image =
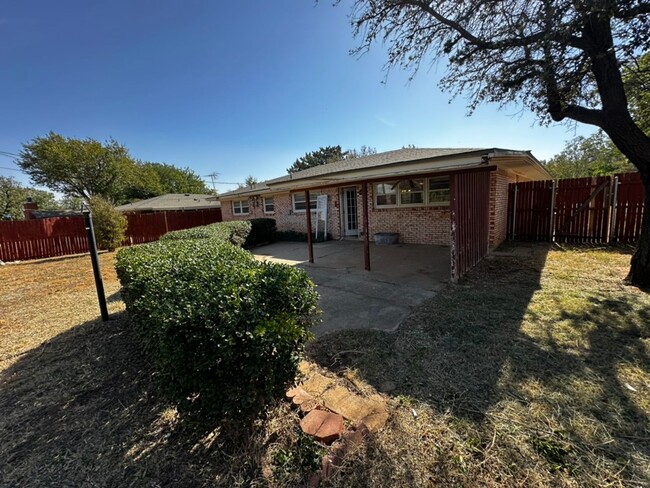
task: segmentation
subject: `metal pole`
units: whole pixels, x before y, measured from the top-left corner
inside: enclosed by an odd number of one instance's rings
[[[305,190],[304,195],[305,193],[306,217],[307,233],[307,237],[309,256],[309,262],[314,263],[313,245],[312,230],[311,216],[310,201],[310,194],[309,190]]]
[[[554,241],[554,235],[555,213],[556,191],[556,184],[557,184],[556,180],[552,180],[552,192],[551,201],[550,218],[549,237],[549,241],[552,242]]]
[[[82,208],[87,236],[88,245],[93,269],[96,288],[102,320],[104,322],[109,320],[109,315],[107,307],[105,295],[99,262],[94,231],[90,209],[85,204]]]
[[[615,175],[614,182],[613,194],[612,203],[612,209],[610,223],[610,232],[608,242],[610,244],[615,240],[617,212],[618,202],[618,195],[619,177]]]
[[[368,182],[362,182],[362,193],[363,205],[362,209],[363,213],[363,221],[364,243],[364,266],[365,270],[370,271],[371,269],[370,257],[369,234],[369,223],[368,200]]]

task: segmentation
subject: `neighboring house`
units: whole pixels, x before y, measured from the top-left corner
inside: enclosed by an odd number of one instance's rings
[[[189,194],[168,194],[134,202],[116,207],[116,209],[122,212],[150,213],[168,211],[181,211],[212,210],[219,209],[221,205],[214,195],[196,194]]]
[[[398,233],[400,243],[452,245],[452,232],[465,232],[469,239],[486,239],[491,250],[505,240],[507,225],[508,185],[513,182],[550,179],[550,174],[530,152],[490,148],[473,149],[403,149],[322,165],[220,195],[224,221],[268,217],[276,219],[278,229],[306,232],[306,189],[309,195],[311,210],[315,209],[318,195],[327,195],[328,231],[332,238],[365,238],[364,227],[368,227],[368,240],[380,232]],[[450,203],[454,197],[457,201],[459,219],[473,229],[465,231],[452,226],[452,207]],[[484,175],[483,179],[459,177],[468,174]],[[366,196],[367,221],[363,219],[365,192]],[[466,215],[470,206],[477,215]],[[477,226],[486,230],[478,237]],[[317,225],[313,219],[312,230]]]

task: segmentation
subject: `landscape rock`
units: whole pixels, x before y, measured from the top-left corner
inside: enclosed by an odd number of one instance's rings
[[[317,372],[313,372],[309,377],[301,386],[306,392],[313,396],[317,397],[323,394],[327,390],[334,385],[334,380],[323,375]]]
[[[320,410],[312,410],[300,421],[300,426],[303,432],[314,437],[315,439],[328,445],[339,438],[344,429],[343,421],[343,417],[340,415]]]
[[[345,388],[337,386],[326,391],[322,396],[322,400],[325,407],[333,412],[337,413],[349,420],[356,422],[363,422],[371,432],[375,432],[383,428],[388,418],[385,403],[378,398],[367,399],[352,393]]]

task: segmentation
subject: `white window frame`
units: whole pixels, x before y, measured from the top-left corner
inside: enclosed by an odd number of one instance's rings
[[[232,200],[232,207],[233,215],[250,215],[250,205],[247,199],[242,200]],[[246,212],[243,211],[244,208],[246,208]]]
[[[413,208],[430,206],[431,207],[447,207],[451,204],[449,200],[442,202],[430,202],[430,191],[429,182],[433,180],[436,181],[446,181],[449,185],[450,181],[450,176],[446,175],[447,176],[431,177],[425,178],[419,177],[411,178],[414,180],[424,180],[423,195],[423,203],[408,203],[404,204],[402,203],[400,186],[403,180],[398,181],[392,180],[384,181],[373,184],[373,200],[374,208],[378,209],[397,208]],[[395,199],[396,203],[388,205],[378,204],[378,196],[377,187],[380,185],[387,185],[394,186],[394,192],[387,195],[395,195]]]
[[[399,181],[396,188],[397,192],[397,201],[399,207],[419,207],[426,206],[427,202],[427,196],[426,192],[428,188],[428,178],[410,178]],[[410,180],[422,180],[422,190],[417,192],[422,194],[422,203],[402,203],[402,184]]]
[[[373,186],[373,197],[375,208],[397,208],[399,201],[398,182],[394,181],[387,181],[385,182],[375,183]],[[386,192],[381,195],[386,195],[395,194],[395,204],[378,204],[378,200],[377,198],[379,195],[377,190],[378,185],[389,185],[394,188],[394,193],[387,194]]]
[[[304,213],[307,209],[296,209],[296,195],[303,201],[300,203],[304,203],[305,197],[304,193],[292,193],[292,208],[294,213]],[[310,201],[309,205],[311,210],[316,210],[317,206],[317,200],[318,194],[310,192]]]
[[[450,198],[444,202],[430,202],[430,194],[431,190],[429,185],[430,181],[446,181],[448,185],[447,191],[449,191],[450,181],[450,176],[443,176],[441,177],[435,177],[427,178],[426,185],[426,193],[427,205],[437,207],[442,207],[450,205]],[[450,197],[450,193],[449,196]]]
[[[264,213],[267,214],[273,214],[275,213],[275,209],[274,198],[273,196],[263,197],[263,205]],[[269,201],[270,199],[270,205],[272,206],[272,210],[267,210],[267,201]]]

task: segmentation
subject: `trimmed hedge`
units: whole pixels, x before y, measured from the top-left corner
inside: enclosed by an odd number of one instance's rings
[[[245,247],[250,247],[275,241],[275,235],[277,231],[276,223],[275,219],[269,218],[258,218],[249,220],[251,225],[251,229],[245,243]]]
[[[251,231],[251,223],[248,221],[233,221],[229,222],[222,222],[181,230],[168,232],[159,239],[165,241],[174,240],[205,239],[215,239],[220,241],[229,242],[240,247],[244,245]]]
[[[283,265],[258,262],[250,253],[229,243],[213,239],[175,238],[119,250],[115,267],[122,285],[122,295],[133,323],[142,337],[145,348],[153,357],[163,377],[163,382],[178,401],[180,412],[204,419],[221,419],[226,426],[251,422],[273,400],[279,397],[297,374],[297,365],[311,326],[316,322],[318,297],[313,284],[302,270]]]

